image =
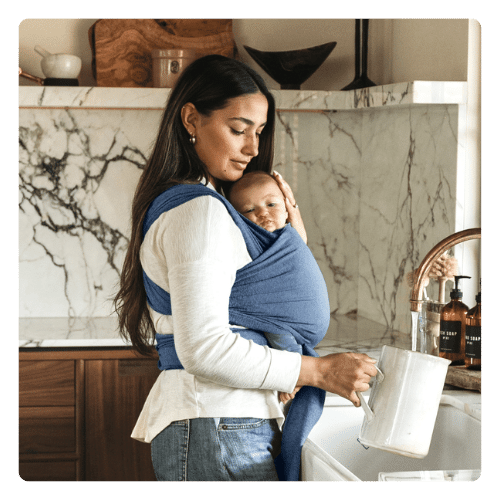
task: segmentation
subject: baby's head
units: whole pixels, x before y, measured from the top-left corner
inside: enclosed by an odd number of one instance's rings
[[[231,203],[238,212],[256,224],[271,232],[276,230],[285,226],[288,213],[285,207],[285,203],[283,194],[277,183],[271,175],[262,171],[254,171],[243,175],[241,179],[234,183],[230,190],[228,198]]]

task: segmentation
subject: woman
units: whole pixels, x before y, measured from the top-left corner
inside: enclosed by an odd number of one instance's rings
[[[275,106],[274,99],[257,73],[238,61],[215,55],[198,59],[185,70],[172,90],[152,153],[139,182],[133,202],[131,242],[125,259],[119,292],[115,300],[120,331],[140,353],[149,353],[156,337],[159,347],[161,373],[150,393],[132,435],[136,439],[151,443],[153,464],[158,480],[278,480],[273,458],[278,454],[280,435],[278,425],[284,419],[275,391],[291,393],[298,387],[311,386],[336,393],[360,406],[355,391],[367,391],[369,378],[375,375],[374,360],[363,354],[347,353],[316,357],[276,350],[245,338],[247,330],[241,328],[236,335],[228,315],[230,298],[237,272],[252,262],[246,240],[217,193],[241,177],[245,171],[260,170],[270,172],[272,166]],[[159,211],[152,217],[151,210],[170,187],[169,193],[202,183],[213,196],[196,197]],[[302,222],[288,184],[277,178],[287,200],[290,223],[301,230]]]

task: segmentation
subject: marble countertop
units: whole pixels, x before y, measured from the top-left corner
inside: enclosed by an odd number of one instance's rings
[[[413,81],[415,82],[398,83],[348,91],[272,90],[278,110],[318,111],[325,110],[349,110],[415,104],[464,104],[467,100],[467,82],[457,82]],[[163,109],[170,92],[169,88],[119,88],[97,87],[63,87],[19,86],[19,108],[76,108],[99,109]]]
[[[19,318],[19,347],[24,349],[35,348],[80,348],[111,347],[131,347],[120,336],[117,329],[117,317],[79,318]],[[411,344],[409,334],[391,330],[373,321],[357,316],[333,316],[328,330],[324,338],[318,345],[316,351],[321,355],[333,352],[353,351],[371,353],[375,356],[384,344],[405,348],[409,348]]]
[[[131,347],[121,337],[117,329],[117,317],[100,317],[92,318],[19,318],[19,347],[24,349],[35,348],[79,348],[112,347]]]

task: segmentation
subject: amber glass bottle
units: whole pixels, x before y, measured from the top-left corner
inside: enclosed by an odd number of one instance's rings
[[[473,370],[481,370],[481,293],[480,291],[476,297],[476,306],[469,310],[466,316],[466,332],[465,361],[466,367]]]
[[[465,338],[466,316],[468,312],[468,308],[464,303],[460,301],[463,295],[462,291],[459,288],[459,280],[465,278],[471,278],[467,276],[455,276],[455,288],[450,292],[451,301],[442,308],[440,315],[440,334],[439,357],[447,359],[451,361],[451,365],[463,365],[465,358]]]

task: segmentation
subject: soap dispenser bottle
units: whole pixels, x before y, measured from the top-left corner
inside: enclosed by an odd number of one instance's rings
[[[468,369],[477,370],[481,370],[481,290],[476,296],[476,304],[473,308],[469,310],[466,316],[466,335],[465,358],[465,364]]]
[[[463,294],[459,287],[459,279],[470,278],[469,276],[455,276],[455,287],[450,294],[451,301],[442,308],[440,315],[440,334],[439,357],[450,360],[452,365],[457,365],[464,364],[465,356],[465,340],[466,318],[468,312],[468,308],[461,300]]]

